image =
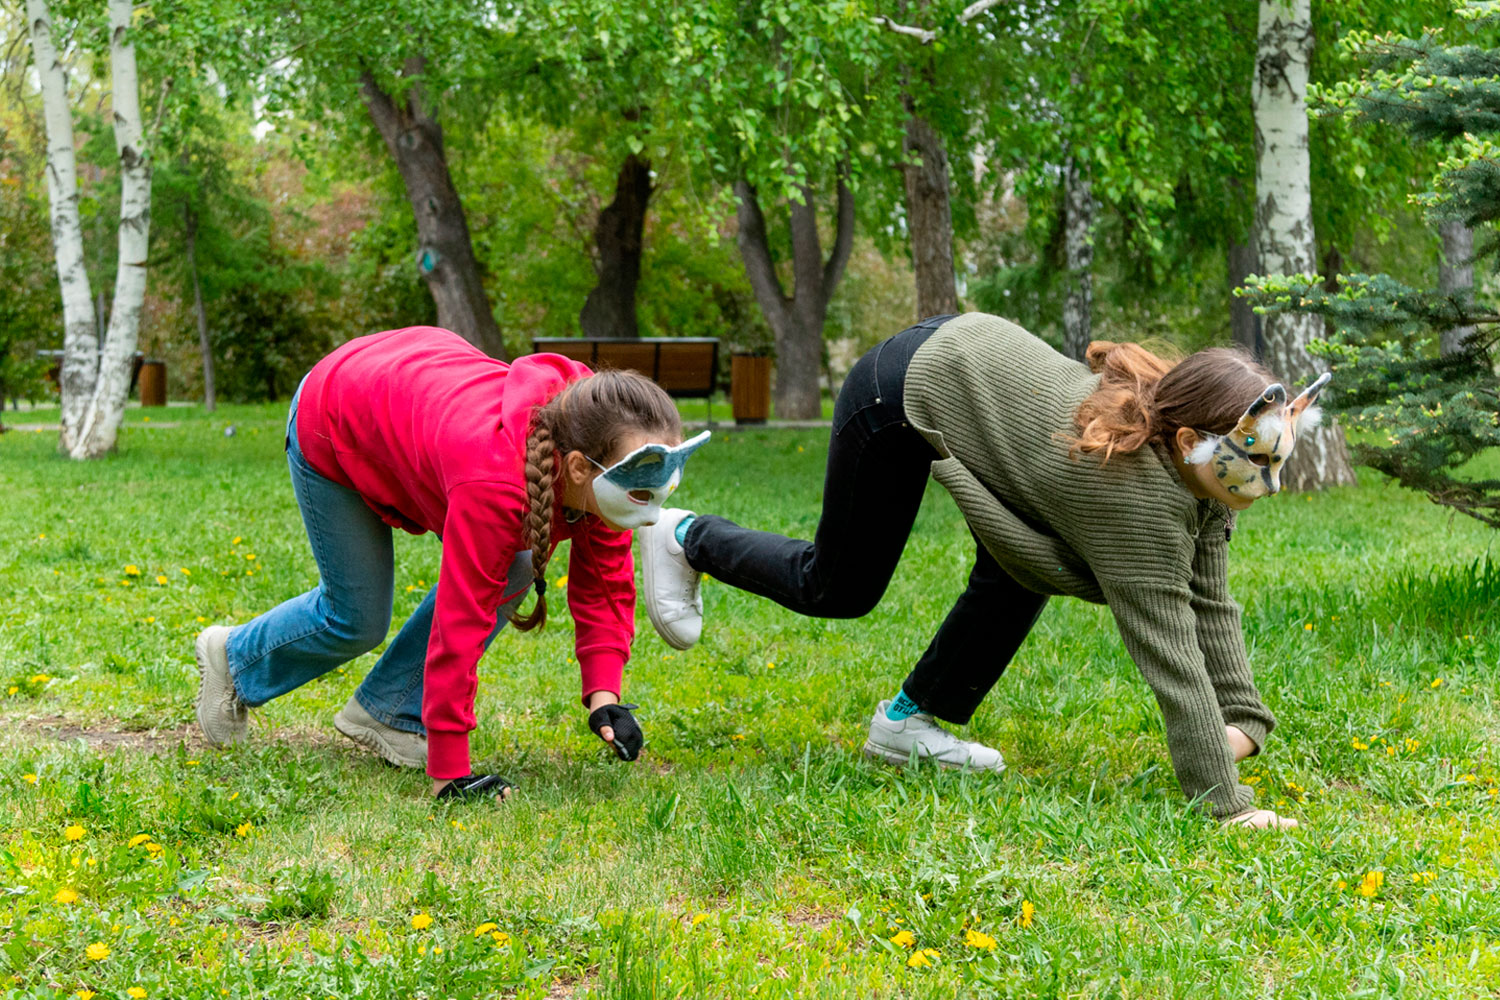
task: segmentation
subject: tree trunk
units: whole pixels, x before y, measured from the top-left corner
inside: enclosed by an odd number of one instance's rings
[[[1253,244],[1248,238],[1230,244],[1227,254],[1228,283],[1230,291],[1230,318],[1231,336],[1234,343],[1242,347],[1258,360],[1263,357],[1264,348],[1261,330],[1261,320],[1248,300],[1233,294],[1237,289],[1244,287],[1246,277],[1257,272],[1257,260]]]
[[[835,244],[826,263],[823,259],[817,228],[816,209],[810,189],[802,188],[802,202],[789,206],[792,250],[793,296],[786,297],[777,274],[755,188],[742,179],[736,183],[738,228],[737,243],[757,300],[773,332],[777,354],[776,379],[773,394],[777,416],[782,419],[816,419],[822,414],[818,380],[822,357],[822,335],[828,304],[842,276],[852,245],[854,222],[854,200],[841,168],[837,185],[837,222]]]
[[[636,294],[640,276],[643,247],[643,233],[649,199],[652,193],[651,167],[649,161],[630,153],[618,171],[615,198],[600,214],[595,227],[598,282],[587,298],[580,315],[582,331],[586,337],[639,337],[636,309]]]
[[[506,359],[505,346],[483,285],[464,211],[447,166],[442,130],[436,119],[424,108],[418,84],[409,86],[403,103],[399,104],[379,86],[371,71],[361,73],[361,97],[397,166],[415,217],[420,244],[417,255],[418,268],[437,307],[438,325],[457,333],[493,357]],[[408,77],[421,76],[426,60],[416,57],[408,60],[402,75]]]
[[[959,312],[954,263],[949,166],[942,138],[915,109],[909,96],[906,100],[909,114],[906,124],[903,145],[906,161],[903,166],[911,252],[915,272],[917,300],[917,320]]]
[[[1081,362],[1091,339],[1092,280],[1093,243],[1092,231],[1096,209],[1089,178],[1079,169],[1077,161],[1070,157],[1065,170],[1065,210],[1064,233],[1066,261],[1068,271],[1066,296],[1063,309],[1063,354]]]
[[[184,209],[187,256],[194,294],[194,309],[197,325],[201,357],[204,388],[204,406],[206,411],[213,412],[216,408],[215,378],[213,353],[209,338],[199,272],[196,261],[196,237],[197,215],[190,206],[185,205]]]
[[[1260,0],[1258,50],[1252,91],[1257,159],[1256,245],[1260,263],[1266,274],[1313,274],[1317,266],[1311,208],[1308,120],[1305,100],[1309,60],[1314,40],[1310,17],[1310,0]],[[1356,482],[1341,428],[1331,419],[1322,426],[1300,436],[1282,481],[1291,489],[1303,490]],[[1285,313],[1265,317],[1263,328],[1268,365],[1281,377],[1298,383],[1312,378],[1323,366],[1308,352],[1308,344],[1321,333],[1322,323],[1316,315]]]
[[[1461,296],[1466,302],[1472,298],[1473,278],[1473,231],[1457,220],[1446,220],[1438,227],[1442,240],[1442,257],[1439,267],[1439,290],[1450,295]],[[1445,356],[1457,353],[1462,349],[1463,342],[1477,330],[1475,326],[1460,326],[1443,331],[1440,340],[1440,352]]]
[[[98,334],[88,273],[85,265],[83,237],[80,220],[74,135],[64,67],[52,37],[52,21],[47,0],[27,0],[26,13],[43,98],[47,148],[47,183],[49,195],[51,232],[63,306],[64,340],[60,377],[61,421],[60,451],[71,454],[97,381],[98,365]]]

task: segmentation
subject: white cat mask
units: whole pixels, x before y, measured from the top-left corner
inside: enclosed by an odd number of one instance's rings
[[[1316,427],[1321,418],[1321,409],[1313,404],[1332,377],[1326,371],[1287,406],[1285,388],[1279,383],[1272,384],[1249,406],[1234,428],[1228,434],[1220,436],[1199,431],[1200,441],[1183,459],[1188,464],[1211,463],[1215,474],[1229,493],[1248,499],[1255,499],[1279,492],[1281,470],[1296,444],[1299,433]]]

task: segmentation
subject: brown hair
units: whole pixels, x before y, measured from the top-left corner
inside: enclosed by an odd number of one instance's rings
[[[633,371],[605,370],[572,382],[534,412],[527,440],[524,475],[529,506],[523,531],[532,553],[533,580],[537,583],[538,598],[529,616],[506,612],[509,622],[523,632],[546,624],[545,573],[551,550],[551,531],[559,458],[575,450],[599,461],[609,462],[624,436],[632,431],[677,438],[681,436],[681,417],[669,396],[655,382]]]
[[[1076,413],[1077,437],[1072,439],[1072,454],[1102,452],[1104,462],[1116,453],[1132,453],[1154,440],[1170,441],[1179,428],[1186,427],[1202,432],[1225,434],[1233,428],[1253,400],[1276,378],[1241,348],[1223,347],[1201,350],[1181,360],[1167,360],[1138,344],[1095,341],[1086,350],[1086,362],[1101,378],[1098,388],[1080,405]]]

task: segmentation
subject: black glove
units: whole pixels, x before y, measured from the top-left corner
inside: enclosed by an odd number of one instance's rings
[[[500,776],[491,774],[472,774],[450,781],[437,795],[437,799],[452,799],[473,800],[491,797],[505,798],[507,792],[513,788],[512,784]]]
[[[600,735],[603,727],[610,726],[614,732],[613,744],[620,759],[631,762],[637,758],[644,742],[644,734],[630,710],[639,707],[632,704],[606,704],[592,711],[588,719],[589,726],[596,735]]]

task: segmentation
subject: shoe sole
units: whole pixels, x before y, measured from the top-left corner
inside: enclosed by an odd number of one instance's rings
[[[335,729],[353,742],[375,753],[391,766],[401,768],[426,768],[426,759],[415,761],[402,757],[393,751],[376,730],[350,722],[341,712],[334,717]]]
[[[884,747],[867,739],[862,749],[864,755],[897,766],[906,765],[912,762],[911,753]],[[928,763],[950,770],[968,770],[978,773],[1003,773],[1005,766],[1003,762],[996,768],[979,767],[967,762],[959,764],[948,762],[932,756],[919,756],[915,759],[917,764]]]
[[[645,604],[649,619],[660,637],[672,648],[682,651],[692,648],[693,642],[685,643],[671,635],[668,626],[659,618],[654,600],[655,590],[655,568],[658,557],[657,547],[653,542],[642,547],[642,566],[643,582],[647,597]]]
[[[208,626],[195,639],[195,659],[199,670],[200,682],[195,701],[195,715],[201,731],[211,746],[226,746],[243,742],[247,733],[244,729],[231,739],[223,742],[217,742],[209,735],[209,728],[205,723],[203,700],[206,675],[210,666],[208,641],[209,631],[223,626]]]

